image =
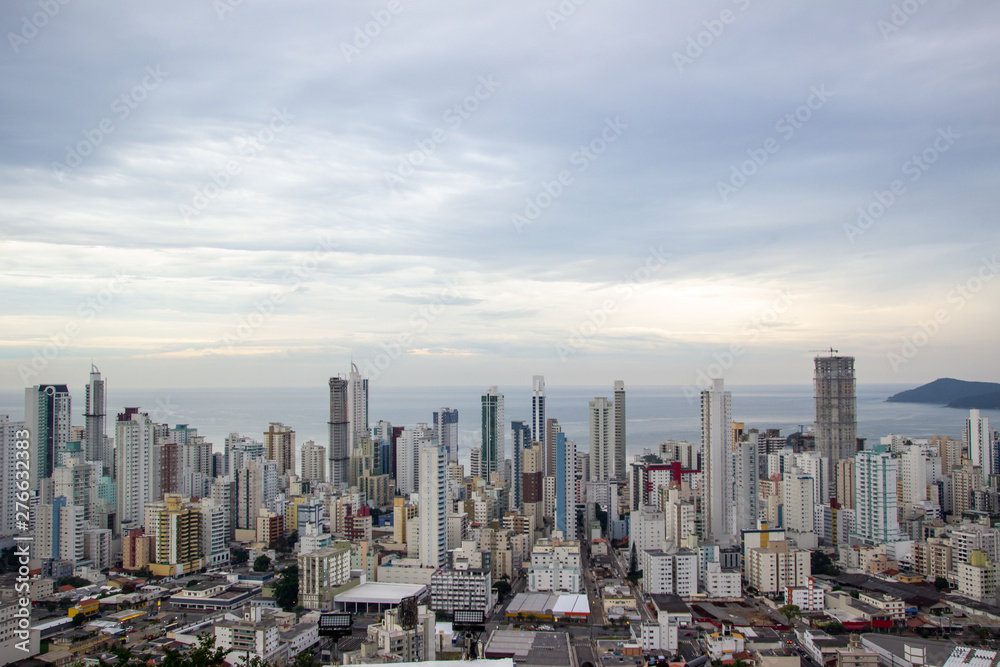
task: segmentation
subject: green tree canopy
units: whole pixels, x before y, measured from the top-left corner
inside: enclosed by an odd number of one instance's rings
[[[297,565],[293,565],[282,570],[278,578],[278,581],[274,589],[274,596],[279,606],[286,611],[291,611],[296,605],[298,601],[299,583],[299,571]]]
[[[253,565],[253,571],[258,572],[264,572],[268,571],[271,567],[271,560],[266,555],[262,554],[256,558]]]

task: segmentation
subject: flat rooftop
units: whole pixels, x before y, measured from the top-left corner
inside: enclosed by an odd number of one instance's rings
[[[490,637],[483,652],[486,659],[512,658],[519,667],[566,667],[569,661],[569,643],[568,632],[534,632],[497,630]]]
[[[427,590],[427,586],[418,584],[403,584],[368,582],[355,587],[334,597],[334,601],[338,603],[367,603],[398,604],[403,599],[410,597],[423,595]]]

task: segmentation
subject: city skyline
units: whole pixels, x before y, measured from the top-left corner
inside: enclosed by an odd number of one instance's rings
[[[995,177],[1000,11],[994,4],[924,4],[897,26],[890,4],[760,5],[741,0],[718,7],[589,5],[571,13],[525,0],[485,9],[428,2],[402,8],[385,27],[372,23],[380,4],[242,2],[221,14],[203,1],[137,8],[121,2],[66,7],[35,31],[36,2],[16,1],[0,6],[0,24],[8,27],[2,97],[10,122],[0,135],[2,291],[0,389],[57,381],[93,357],[115,386],[315,386],[353,358],[364,375],[387,386],[512,383],[529,373],[544,374],[552,387],[611,376],[628,385],[691,384],[717,364],[730,384],[808,382],[808,350],[830,346],[851,350],[868,381],[921,383],[940,377],[998,380],[1000,362],[983,353],[999,323],[993,308],[998,281]]]

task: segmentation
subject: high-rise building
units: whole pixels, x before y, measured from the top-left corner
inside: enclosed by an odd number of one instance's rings
[[[145,518],[145,504],[159,499],[160,479],[160,462],[156,446],[156,426],[146,413],[140,413],[138,408],[125,408],[125,412],[118,414],[115,434],[117,526],[115,533],[120,535],[122,530],[143,525]]]
[[[482,452],[481,448],[475,448],[470,451],[470,476],[474,478],[482,478]]]
[[[235,471],[243,467],[245,460],[265,457],[265,449],[263,443],[248,436],[243,436],[237,433],[231,433],[225,440],[225,471],[231,477],[235,477]]]
[[[444,449],[432,441],[431,445],[422,447],[419,454],[420,477],[419,484],[419,557],[422,566],[438,569],[447,566],[447,484],[445,471],[446,461]]]
[[[588,417],[590,444],[590,481],[607,481],[612,479],[614,475],[613,442],[613,422],[612,405],[606,397],[598,397],[589,402]]]
[[[420,467],[420,452],[425,448],[434,444],[435,435],[433,430],[425,423],[418,423],[414,429],[404,429],[397,441],[397,492],[405,496],[420,489],[420,477],[423,472]]]
[[[336,487],[346,489],[349,481],[350,447],[350,417],[348,396],[349,390],[349,382],[339,377],[334,377],[329,379],[330,403],[330,416],[328,424],[329,432],[329,468],[330,482]]]
[[[734,443],[733,458],[733,494],[731,519],[733,523],[730,533],[737,542],[743,530],[752,530],[758,528],[759,508],[759,461],[758,432],[750,432]]]
[[[348,383],[349,429],[350,438],[349,452],[359,447],[362,439],[369,435],[369,426],[368,422],[369,414],[368,379],[362,377],[356,364],[352,362]]]
[[[491,386],[487,392],[482,395],[481,400],[482,413],[481,418],[481,432],[482,436],[481,445],[482,454],[481,459],[482,477],[488,481],[494,472],[502,472],[501,462],[505,459],[506,451],[506,435],[504,412],[504,399],[497,386]]]
[[[65,450],[67,443],[71,441],[71,398],[66,385],[37,385],[25,389],[25,425],[29,433],[30,475],[30,489],[38,491],[40,480],[50,478],[57,463],[57,453]]]
[[[311,440],[305,442],[301,450],[301,478],[304,481],[319,482],[326,482],[326,448],[320,445],[317,445]]]
[[[628,474],[626,466],[626,394],[623,380],[614,381],[614,414],[613,437],[613,470],[612,479],[623,482],[627,480]]]
[[[556,434],[562,431],[557,419],[553,418],[547,418],[546,421],[544,446],[544,456],[545,462],[544,475],[548,477],[554,477],[556,473]]]
[[[458,462],[458,420],[459,416],[457,410],[445,407],[433,413],[433,425],[439,445],[445,449],[447,459],[448,463],[454,463]]]
[[[531,437],[532,441],[546,443],[546,406],[545,385],[544,376],[540,375],[534,375],[532,382],[532,402],[531,409],[532,413],[531,430]]]
[[[293,429],[279,422],[270,422],[268,430],[263,433],[266,458],[277,462],[278,476],[295,474],[295,433]]]
[[[84,507],[68,504],[65,497],[55,497],[51,504],[40,504],[35,507],[36,527],[36,539],[35,552],[39,557],[77,561],[84,559],[84,545],[83,530],[86,524],[83,517]]]
[[[855,474],[854,470],[855,460],[851,458],[837,461],[834,467],[834,473],[836,488],[836,492],[835,496],[842,508],[849,509],[854,509],[855,493]]]
[[[994,474],[1000,474],[1000,462],[996,445],[988,418],[982,417],[978,409],[971,409],[963,434],[966,447],[973,465],[981,467],[985,485],[989,483],[989,475]]]
[[[113,476],[113,455],[106,437],[106,389],[105,382],[96,366],[92,364],[89,382],[86,389],[85,404],[85,442],[86,461],[101,461],[104,476]]]
[[[576,513],[576,461],[577,455],[575,442],[567,440],[564,433],[559,432],[555,434],[556,444],[555,507],[555,529],[561,531],[565,540],[575,540],[577,536]]]
[[[816,418],[815,429],[815,450],[832,463],[842,459],[853,458],[857,452],[857,432],[854,357],[836,356],[815,356],[815,377],[814,381]]]
[[[871,449],[858,452],[855,457],[855,498],[856,520],[854,538],[865,544],[874,545],[899,541],[901,536],[897,515],[897,461],[884,445],[878,445]]]
[[[531,447],[531,431],[528,425],[521,421],[512,421],[511,425],[512,443],[512,475],[510,488],[509,507],[512,511],[519,511],[523,504],[523,492],[524,450]]]
[[[723,379],[713,379],[712,389],[701,392],[701,417],[702,467],[704,480],[703,499],[703,539],[720,544],[728,543],[731,511],[730,500],[733,496],[732,445],[732,423],[731,393],[724,391]]]
[[[16,446],[19,441],[23,444],[26,438],[24,431],[25,425],[24,421],[12,421],[7,414],[0,414],[0,469],[8,471],[14,471],[18,452],[26,452],[25,448]],[[0,475],[0,535],[10,535],[18,532],[15,525],[16,513],[16,480],[14,474]]]
[[[202,524],[203,518],[200,505],[178,495],[167,494],[156,513],[157,529],[157,538],[155,546],[155,561],[148,566],[153,574],[160,577],[182,575],[201,569],[204,565],[202,538]]]
[[[236,471],[237,502],[237,529],[255,529],[257,516],[264,509],[275,511],[275,498],[278,492],[278,482],[277,463],[273,461],[264,459],[253,459],[245,462],[243,468]]]

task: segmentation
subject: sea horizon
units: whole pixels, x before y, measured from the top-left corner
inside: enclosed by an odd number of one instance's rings
[[[296,430],[296,450],[308,440],[327,446],[328,387],[114,388],[108,388],[108,433],[113,436],[115,416],[126,407],[137,407],[157,422],[189,425],[221,452],[227,435],[234,432],[262,439],[269,422],[281,422]],[[413,427],[419,423],[432,424],[434,410],[445,407],[458,409],[460,460],[467,460],[469,449],[480,441],[479,400],[486,387],[463,385],[421,386],[371,386],[369,392],[369,419],[372,426],[381,419],[398,426]],[[700,405],[688,385],[626,385],[626,411],[628,455],[638,454],[667,440],[700,441]],[[908,384],[857,384],[858,435],[870,445],[889,433],[917,438],[945,435],[960,438],[969,411],[926,404],[885,402],[890,395],[913,387]],[[813,384],[726,385],[732,394],[733,420],[761,430],[777,427],[783,436],[810,427],[814,419]],[[589,401],[598,396],[613,397],[613,385],[570,386],[546,385],[546,416],[558,419],[564,431],[583,451],[589,447],[586,414]],[[505,423],[517,420],[530,422],[531,383],[498,387],[505,399]],[[23,390],[4,390],[0,392],[0,413],[19,421],[24,415]],[[84,388],[71,386],[73,424],[83,425]],[[982,410],[983,415],[1000,424],[1000,410]]]

